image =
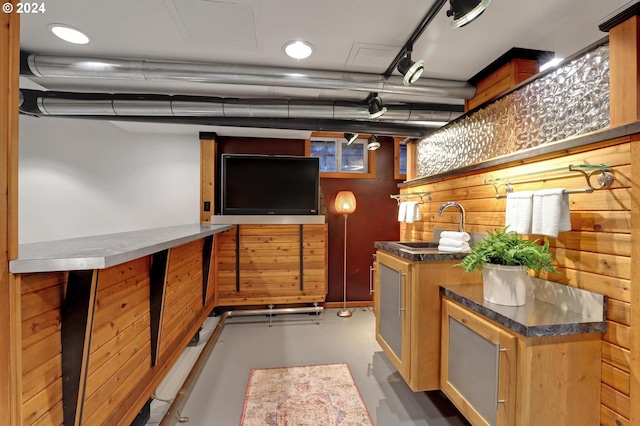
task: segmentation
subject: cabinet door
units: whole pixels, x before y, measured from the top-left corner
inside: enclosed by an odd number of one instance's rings
[[[517,337],[477,315],[468,309],[445,299],[442,308],[441,377],[441,386],[443,391],[473,425],[501,426],[514,425],[515,420],[516,360]]]
[[[410,369],[410,298],[409,285],[411,278],[411,267],[410,263],[378,251],[376,276],[377,292],[375,299],[376,303],[376,339],[404,379],[408,382]]]

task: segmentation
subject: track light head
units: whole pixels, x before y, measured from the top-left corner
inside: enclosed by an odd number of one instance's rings
[[[481,15],[489,4],[491,0],[449,0],[450,4],[450,10],[447,11],[447,16],[453,16],[453,21],[449,24],[453,28],[458,28],[466,25]]]
[[[372,120],[378,118],[383,115],[387,111],[387,107],[384,106],[381,98],[375,93],[373,93],[370,98],[368,102],[368,106],[369,116]]]
[[[343,135],[344,137],[347,141],[347,145],[351,145],[354,141],[355,142],[359,135],[358,133],[344,133]]]
[[[405,86],[409,86],[419,79],[422,74],[424,70],[424,61],[420,60],[416,62],[412,61],[410,51],[406,56],[399,61],[397,67],[398,71],[404,76],[403,83]]]
[[[375,135],[371,135],[368,140],[367,149],[371,151],[377,150],[381,145],[381,143],[380,143]]]

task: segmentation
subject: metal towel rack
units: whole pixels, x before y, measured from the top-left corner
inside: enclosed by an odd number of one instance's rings
[[[426,196],[429,202],[433,201],[432,200],[432,196],[430,192],[409,192],[411,193],[401,194],[396,194],[390,195],[390,198],[397,199],[395,200],[399,203],[398,204],[402,201],[407,201],[409,197],[414,196],[418,196],[420,199],[420,204],[424,204],[424,197]]]
[[[591,193],[595,190],[605,189],[610,187],[613,183],[615,179],[611,171],[612,167],[604,165],[593,165],[579,164],[555,169],[545,170],[501,178],[486,179],[482,182],[485,184],[491,184],[494,188],[496,192],[496,198],[506,198],[506,194],[513,192],[513,184],[518,183],[530,182],[544,179],[548,174],[566,171],[581,173],[585,178],[587,184],[587,188],[571,190],[565,190],[565,193]],[[591,182],[591,177],[596,173],[598,174],[597,181],[598,183],[595,187]],[[501,186],[505,186],[505,194],[500,194],[499,189]]]

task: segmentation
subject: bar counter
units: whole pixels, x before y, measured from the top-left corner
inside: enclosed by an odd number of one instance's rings
[[[10,269],[20,286],[22,305],[23,383],[36,385],[24,386],[23,424],[43,423],[71,425],[90,424],[112,425],[129,424],[140,414],[147,412],[155,389],[171,366],[198,332],[204,321],[216,305],[216,270],[215,235],[230,229],[230,225],[208,225],[192,224],[20,245],[19,258],[10,262]]]
[[[19,245],[19,258],[10,261],[9,268],[11,273],[24,273],[103,269],[155,253],[230,229],[232,225],[211,225],[190,224],[184,225],[94,236],[25,244]]]

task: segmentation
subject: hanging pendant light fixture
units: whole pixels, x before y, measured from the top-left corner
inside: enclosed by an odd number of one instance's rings
[[[481,15],[490,3],[490,0],[450,0],[450,10],[447,11],[447,16],[453,16],[453,21],[449,24],[453,28],[459,28],[466,25]]]
[[[369,118],[375,119],[380,117],[387,112],[387,107],[384,106],[382,100],[377,93],[371,93],[368,103]]]
[[[381,144],[375,135],[371,135],[368,140],[367,149],[371,151],[378,150],[376,149],[380,148]]]
[[[358,133],[345,133],[343,135],[344,137],[347,141],[347,145],[351,145],[352,143],[356,141],[359,135]]]
[[[408,51],[404,58],[400,59],[397,66],[398,71],[404,76],[403,83],[406,87],[416,82],[423,73],[424,69],[424,61],[420,60],[415,62],[411,60],[411,51]]]

